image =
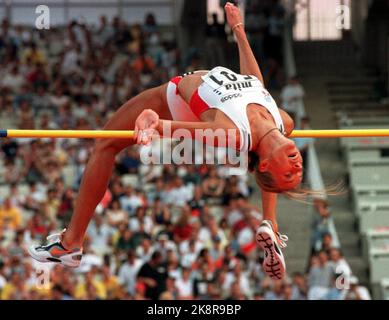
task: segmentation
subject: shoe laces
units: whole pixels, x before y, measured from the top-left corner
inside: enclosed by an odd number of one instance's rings
[[[63,233],[67,230],[65,229],[64,229],[59,233],[52,234],[50,235],[46,238],[49,243],[59,242],[63,239],[62,238]]]
[[[284,234],[282,234],[278,232],[276,233],[279,241],[279,245],[281,249],[286,248],[287,246],[288,236]]]
[[[275,233],[278,238],[278,244],[281,249],[286,248],[287,246],[288,236],[284,234],[278,233],[280,232],[275,232]],[[273,223],[269,220],[266,220],[266,222],[269,226],[270,224],[271,229],[274,231]]]

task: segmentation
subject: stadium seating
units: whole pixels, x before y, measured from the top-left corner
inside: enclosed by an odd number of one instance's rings
[[[124,186],[131,186],[137,189],[139,180],[138,175],[134,174],[124,174],[121,179]]]
[[[382,278],[380,285],[381,283],[381,288],[382,298],[385,300],[389,300],[389,278],[384,278],[383,280]]]
[[[383,207],[385,208],[379,207],[361,209],[357,211],[358,215],[358,219],[359,231],[363,236],[368,230],[379,227],[385,226],[389,226],[389,207]]]
[[[382,227],[380,228],[372,228],[367,231],[364,235],[362,245],[363,249],[363,253],[366,258],[368,258],[370,249],[374,248],[378,249],[381,248],[385,248],[389,247],[389,227],[386,228]]]
[[[358,230],[362,238],[362,253],[369,265],[371,287],[376,298],[389,299],[389,282],[388,278],[389,262],[389,158],[386,151],[389,147],[389,138],[375,137],[373,138],[340,138],[340,144],[347,168],[352,196],[354,212],[358,221]],[[343,111],[337,114],[338,126],[343,129],[372,128],[381,128],[389,125],[389,114],[387,110],[374,111],[367,109],[359,110]]]
[[[388,275],[389,265],[389,248],[371,248],[369,251],[369,257],[370,275],[370,279],[373,284],[378,283],[385,277]]]

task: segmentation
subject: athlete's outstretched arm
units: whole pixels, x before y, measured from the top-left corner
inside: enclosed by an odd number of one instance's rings
[[[216,147],[220,146],[225,148],[227,143],[229,147],[238,147],[237,141],[240,141],[239,136],[239,132],[234,126],[230,126],[226,123],[218,121],[206,122],[195,122],[177,121],[160,119],[158,114],[152,110],[146,109],[137,117],[135,124],[135,132],[134,137],[138,144],[147,145],[152,141],[153,136],[157,136],[169,138],[182,138],[180,137],[195,139],[212,146]],[[211,139],[212,134],[215,138]]]
[[[265,191],[261,189],[262,200],[262,204],[263,216],[264,220],[268,220],[272,221],[273,227],[275,232],[278,232],[278,226],[276,217],[277,209],[277,200],[278,194]]]
[[[230,3],[227,3],[225,8],[228,24],[232,28],[237,40],[239,50],[240,64],[240,73],[245,74],[254,75],[264,84],[263,77],[257,62],[251,48],[246,35],[240,11],[237,7]],[[263,216],[265,220],[271,220],[273,224],[275,231],[278,231],[278,226],[276,220],[277,198],[277,193],[266,192],[261,188]]]
[[[239,51],[240,67],[240,73],[243,74],[254,75],[264,84],[263,76],[253,53],[246,35],[244,28],[243,22],[239,8],[229,2],[225,5],[225,9],[228,23],[236,37]]]
[[[226,14],[229,26],[232,28],[237,40],[239,50],[240,66],[240,74],[247,74],[256,76],[262,83],[265,87],[265,85],[262,74],[251,48],[246,35],[244,28],[240,11],[237,7],[230,3],[227,3],[225,7]],[[294,123],[291,117],[283,110],[279,109],[282,118],[285,126],[286,136],[290,135],[294,128]]]

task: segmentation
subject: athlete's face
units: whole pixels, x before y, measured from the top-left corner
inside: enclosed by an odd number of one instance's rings
[[[302,177],[302,158],[300,153],[293,141],[288,139],[285,143],[275,148],[272,152],[269,158],[263,160],[260,164],[260,171],[264,172],[267,171],[271,173],[272,177],[275,182],[276,186],[275,187],[281,190],[291,190],[297,187],[301,183]]]

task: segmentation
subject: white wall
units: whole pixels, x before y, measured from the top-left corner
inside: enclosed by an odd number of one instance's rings
[[[338,17],[337,9],[342,3],[346,5],[351,9],[352,0],[305,0],[305,1],[296,1],[296,24],[294,30],[294,36],[295,40],[337,40],[342,38],[342,31],[336,27],[336,24]],[[346,29],[350,29],[348,25]]]
[[[102,1],[94,0],[26,0],[12,0],[10,7],[10,18],[12,23],[34,26],[37,15],[34,10],[38,5],[45,4],[50,8],[50,21],[52,25],[62,25],[73,19],[81,19],[93,24],[97,24],[100,16],[105,14],[110,21],[115,15],[120,15],[126,21],[130,23],[143,22],[146,14],[150,12],[155,15],[158,23],[164,25],[170,25],[174,23],[174,4],[175,0],[106,0]],[[6,1],[0,0],[0,19],[5,18]]]

